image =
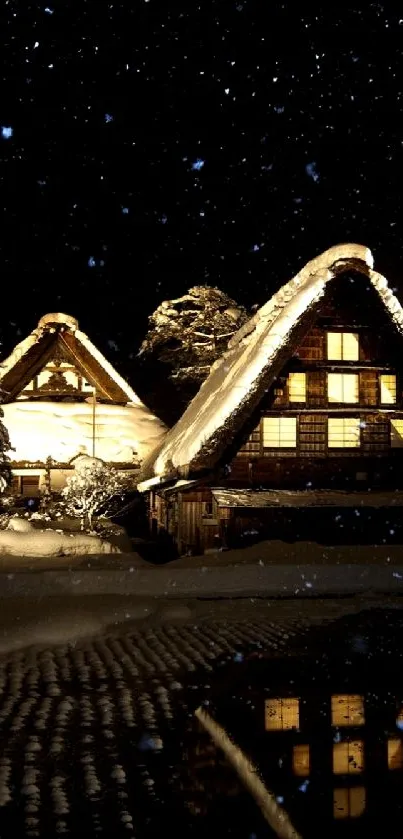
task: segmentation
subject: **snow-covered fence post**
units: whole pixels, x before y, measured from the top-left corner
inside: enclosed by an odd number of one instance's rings
[[[53,464],[53,460],[51,456],[48,456],[45,463],[45,467],[44,486],[41,497],[41,507],[45,512],[51,502],[52,497],[51,484],[51,468]]]

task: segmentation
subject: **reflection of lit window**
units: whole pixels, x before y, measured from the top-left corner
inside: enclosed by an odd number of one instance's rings
[[[309,745],[305,744],[299,744],[294,746],[293,750],[292,763],[293,773],[298,776],[304,777],[310,775],[310,754]]]
[[[332,724],[339,726],[354,726],[363,725],[365,721],[363,699],[361,695],[333,695],[331,699],[331,706]]]
[[[265,417],[263,420],[263,444],[264,448],[296,448],[296,417]]]
[[[290,373],[288,379],[288,384],[289,402],[298,402],[302,403],[306,401],[306,373],[296,373]]]
[[[392,770],[395,769],[403,769],[403,754],[402,743],[399,738],[390,738],[387,743],[388,763],[388,768]]]
[[[344,741],[333,745],[333,772],[336,774],[351,774],[363,772],[364,767],[364,750],[362,741]]]
[[[289,730],[299,727],[299,700],[295,698],[281,698],[279,699],[267,699],[265,702],[265,726],[266,730]]]
[[[328,373],[328,399],[329,403],[357,403],[359,400],[358,379],[358,375],[349,373],[345,374],[333,373]]]
[[[328,447],[337,448],[352,448],[360,446],[360,422],[359,418],[328,418]]]
[[[357,333],[329,332],[327,334],[327,358],[330,360],[348,360],[355,361],[359,360],[359,342]]]
[[[403,419],[391,419],[391,447],[403,447]]]
[[[396,376],[394,375],[384,374],[380,376],[380,398],[382,404],[396,404]]]
[[[350,788],[340,788],[334,789],[333,797],[334,807],[334,819],[351,818],[356,818],[362,815],[365,809],[366,797],[365,788],[361,787],[354,787]]]

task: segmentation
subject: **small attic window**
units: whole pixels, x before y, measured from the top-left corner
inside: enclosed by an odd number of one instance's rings
[[[341,332],[327,332],[327,356],[328,360],[359,361],[359,337],[357,333]]]
[[[302,372],[293,372],[289,374],[288,381],[289,402],[306,403],[306,373]]]

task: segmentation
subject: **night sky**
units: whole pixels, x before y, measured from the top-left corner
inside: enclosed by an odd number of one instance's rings
[[[128,0],[43,0],[3,0],[0,38],[3,67],[0,102],[1,254],[1,336],[5,353],[34,326],[41,315],[51,310],[69,312],[119,369],[136,384],[136,353],[147,326],[147,317],[163,299],[183,294],[192,284],[214,284],[246,305],[261,304],[314,255],[343,240],[367,244],[375,254],[376,266],[403,295],[401,235],[403,128],[403,9],[399,18],[397,3],[357,3],[361,9],[338,10],[337,4],[317,4],[317,13],[300,11],[315,4],[213,0],[185,0],[181,3]]]

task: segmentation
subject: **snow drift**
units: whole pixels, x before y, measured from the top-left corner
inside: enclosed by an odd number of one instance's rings
[[[11,519],[6,530],[0,532],[0,555],[28,557],[71,556],[79,555],[120,553],[119,547],[103,540],[100,537],[81,533],[69,533],[51,530],[37,530],[27,521],[16,519]]]

